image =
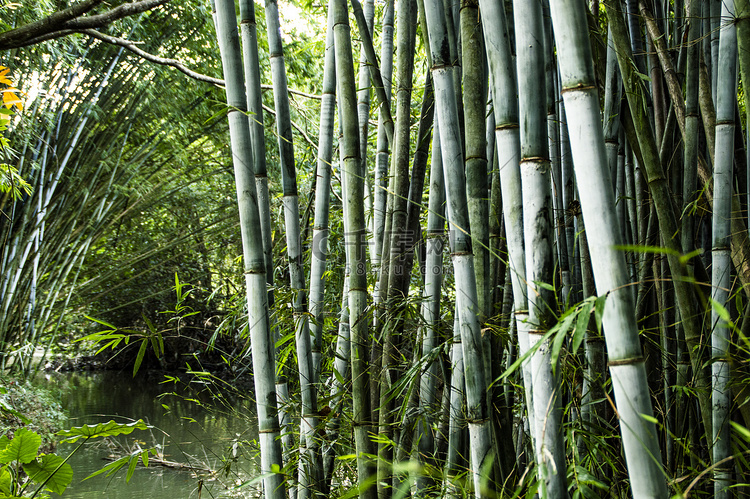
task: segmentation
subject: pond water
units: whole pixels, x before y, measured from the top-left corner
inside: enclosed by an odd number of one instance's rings
[[[74,472],[73,482],[61,497],[68,499],[99,498],[116,499],[140,499],[147,497],[165,499],[258,497],[257,483],[246,485],[257,473],[258,460],[254,442],[258,437],[252,402],[248,399],[230,398],[211,385],[198,383],[188,387],[172,382],[164,383],[163,374],[134,378],[127,372],[85,373],[44,374],[37,382],[60,391],[64,407],[71,415],[68,427],[105,422],[113,420],[125,423],[141,419],[153,427],[150,431],[139,431],[104,442],[88,442],[69,460]],[[138,446],[144,449],[157,446],[163,460],[199,468],[229,471],[210,474],[155,465],[152,459],[147,468],[138,466],[128,484],[126,478],[127,465],[111,477],[102,474],[84,481],[85,477],[109,464],[113,455],[119,457]],[[65,457],[77,444],[59,445],[56,454]],[[225,402],[222,410],[213,409],[217,400]]]

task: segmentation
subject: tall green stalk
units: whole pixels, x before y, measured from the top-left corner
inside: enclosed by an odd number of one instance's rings
[[[398,0],[397,6],[396,59],[396,124],[394,129],[391,159],[391,179],[389,191],[391,199],[391,224],[386,226],[390,236],[384,239],[390,243],[388,247],[383,246],[383,253],[389,255],[387,286],[380,289],[386,307],[383,340],[382,369],[380,375],[379,433],[392,440],[393,434],[393,409],[395,402],[391,389],[396,383],[398,355],[397,340],[402,327],[406,303],[404,285],[409,272],[405,267],[407,252],[407,219],[409,184],[411,101],[416,33],[414,25],[416,18],[416,0]],[[378,444],[378,495],[380,499],[390,497],[391,489],[389,475],[394,450],[390,443],[380,440]]]
[[[245,95],[236,14],[233,0],[217,0],[216,5],[216,28],[222,59],[227,93],[228,117],[239,209],[248,305],[248,319],[251,341],[261,454],[261,472],[264,476],[264,490],[266,499],[281,499],[285,497],[285,487],[283,477],[279,472],[283,465],[279,435],[276,393],[274,389],[275,364],[270,330],[265,271],[265,257],[261,238],[254,237],[261,225],[253,168],[253,154],[250,131],[245,113],[247,100]]]
[[[480,9],[487,29],[483,30],[488,60],[493,99],[493,110],[495,117],[495,139],[498,157],[500,187],[502,192],[503,217],[508,249],[508,263],[512,285],[514,316],[519,346],[519,354],[523,355],[528,351],[529,343],[528,333],[529,329],[523,225],[523,205],[520,169],[520,136],[515,63],[511,53],[508,23],[502,3],[488,0],[480,0]],[[522,368],[528,413],[532,429],[535,425],[534,420],[530,364],[526,361]]]
[[[248,118],[253,146],[254,170],[261,224],[260,228],[265,258],[269,311],[274,309],[274,267],[272,248],[272,236],[265,139],[263,120],[262,95],[257,33],[257,25],[254,2],[250,0],[241,0],[239,5],[240,9],[240,23],[248,114]],[[288,461],[293,451],[294,443],[291,419],[287,407],[289,399],[286,369],[281,368],[276,373],[276,388],[279,405],[279,423],[282,429],[282,449],[284,453],[284,460]],[[271,324],[272,336],[275,344],[279,338],[278,326]],[[276,347],[277,359],[280,348]]]
[[[284,215],[290,283],[294,298],[293,308],[297,356],[302,404],[301,415],[302,445],[304,452],[300,459],[299,497],[305,499],[318,490],[322,481],[322,465],[319,440],[316,436],[318,420],[317,401],[312,356],[312,345],[309,328],[309,316],[307,308],[307,291],[302,263],[302,252],[296,172],[288,92],[288,87],[279,19],[277,0],[266,0],[265,4],[267,32],[276,117],[276,125],[282,181]]]
[[[445,231],[445,192],[437,124],[435,122],[431,160],[428,216],[427,221],[427,230],[425,236],[426,252],[424,278],[424,300],[421,307],[424,324],[422,331],[422,358],[430,357],[434,354],[439,342],[438,331],[440,320],[441,289],[443,281],[443,251]],[[432,430],[438,403],[437,394],[438,370],[439,366],[437,359],[430,363],[420,381],[420,414],[421,414],[418,446],[420,463],[434,465],[435,450],[435,437]],[[426,476],[422,474],[417,481],[417,492],[422,494],[426,493],[430,483]]]
[[[376,143],[377,150],[376,154],[373,217],[374,221],[373,236],[373,243],[377,251],[372,262],[373,269],[379,272],[383,242],[383,235],[385,228],[385,218],[387,194],[389,157],[389,145],[385,127],[386,117],[385,108],[380,108],[378,118],[378,127]],[[387,103],[382,105],[390,111],[391,99],[391,83],[393,68],[393,58],[394,8],[394,0],[387,0],[384,5],[382,25],[381,44],[381,73],[385,87],[385,93],[388,99]],[[378,295],[379,290],[376,284],[373,300],[378,303],[379,299]]]
[[[315,205],[310,276],[310,314],[312,318],[312,330],[313,338],[312,353],[315,384],[319,381],[324,320],[324,299],[325,279],[328,251],[331,171],[333,156],[334,119],[336,99],[336,89],[333,21],[333,9],[329,3],[321,105],[320,116],[318,153],[316,175]]]
[[[712,418],[713,430],[711,447],[714,470],[714,497],[718,499],[729,498],[732,466],[721,462],[731,455],[731,444],[729,432],[729,421],[732,398],[729,382],[729,358],[730,326],[716,307],[727,307],[731,285],[732,266],[730,252],[730,222],[732,214],[732,197],[736,86],[737,33],[733,24],[728,21],[734,17],[734,2],[723,2],[721,14],[722,20],[717,71],[716,144],[713,181],[714,191],[713,207],[712,264],[712,298],[714,308],[712,312]]]
[[[487,459],[491,459],[491,430],[486,399],[487,385],[482,351],[482,341],[476,306],[477,300],[476,281],[474,276],[472,247],[467,204],[463,154],[453,73],[455,72],[451,59],[444,10],[441,0],[424,1],[425,14],[429,28],[429,42],[432,61],[432,70],[445,180],[448,218],[451,228],[450,238],[453,264],[456,278],[456,290],[460,295],[459,323],[461,332],[463,357],[475,361],[464,364],[467,402],[467,417],[471,441],[470,449],[471,465],[476,497],[482,497],[482,487],[486,482]]]
[[[347,247],[347,263],[350,273],[349,306],[351,327],[352,421],[356,445],[358,478],[360,487],[359,494],[360,499],[375,499],[377,492],[375,487],[376,471],[370,457],[374,454],[374,446],[370,438],[372,427],[369,391],[369,331],[367,313],[366,225],[364,208],[361,202],[364,192],[364,175],[359,155],[359,137],[350,31],[345,0],[334,0],[334,36],[338,98],[340,105],[340,117],[343,134],[340,150],[344,180],[345,228],[345,243]]]
[[[554,257],[552,245],[554,238],[549,148],[547,136],[545,93],[534,86],[544,72],[545,54],[545,38],[541,1],[529,1],[514,1],[518,82],[519,108],[521,126],[521,181],[524,206],[524,237],[526,253],[526,280],[528,288],[530,346],[539,348],[531,357],[536,444],[535,452],[540,476],[544,483],[546,493],[552,497],[567,498],[566,467],[561,428],[562,409],[559,379],[553,371],[550,340],[542,339],[552,325],[555,300],[551,286],[554,281]]]
[[[633,121],[638,144],[642,155],[645,174],[653,200],[661,233],[665,235],[664,244],[668,249],[667,257],[675,288],[677,303],[685,331],[685,338],[690,352],[692,365],[698,380],[698,396],[701,408],[701,413],[707,433],[711,426],[710,407],[706,373],[703,360],[704,350],[701,345],[702,313],[697,306],[694,287],[686,268],[679,257],[682,252],[673,201],[662,167],[658,149],[644,108],[645,90],[641,79],[636,73],[632,63],[632,54],[619,0],[608,0],[605,4],[617,52],[619,64],[629,108]]]
[[[588,35],[585,8],[580,2],[552,0],[551,6],[562,81],[562,87],[583,214],[588,234],[597,236],[588,238],[598,295],[607,297],[603,317],[609,364],[617,405],[617,409],[633,496],[637,498],[667,498],[667,492],[654,424],[650,420],[653,416],[631,293],[626,287],[629,282],[623,253],[616,249],[622,238],[616,214],[614,196],[600,120],[599,101]],[[608,13],[612,6],[607,4]]]

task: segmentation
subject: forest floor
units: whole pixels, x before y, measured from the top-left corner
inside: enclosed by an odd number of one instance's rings
[[[68,418],[62,407],[60,400],[60,394],[41,387],[35,386],[29,381],[13,375],[4,374],[0,376],[0,435],[13,436],[14,432],[20,428],[27,428],[36,432],[42,437],[42,452],[48,453],[54,450],[56,443],[55,433],[64,428]]]

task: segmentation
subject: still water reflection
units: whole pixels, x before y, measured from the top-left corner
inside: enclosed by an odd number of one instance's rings
[[[202,384],[201,390],[181,388],[172,383],[164,384],[161,375],[133,379],[127,372],[103,372],[99,373],[72,373],[45,375],[38,381],[61,391],[64,408],[70,413],[69,427],[115,420],[125,422],[141,419],[154,427],[150,432],[136,430],[130,435],[118,438],[118,444],[132,448],[136,445],[145,448],[159,446],[164,460],[219,471],[228,460],[232,463],[228,474],[205,475],[186,470],[178,470],[150,464],[148,468],[138,467],[129,483],[125,483],[126,467],[113,476],[100,475],[85,481],[85,477],[108,464],[107,457],[113,454],[112,446],[88,443],[69,460],[74,470],[74,480],[63,495],[67,499],[89,498],[130,499],[149,497],[164,499],[257,497],[258,491],[252,486],[237,487],[252,478],[257,471],[252,445],[242,443],[257,440],[257,428],[249,400],[224,399],[232,410],[217,411],[209,408],[217,395],[211,396]],[[74,445],[61,445],[56,453],[64,457]],[[181,396],[165,395],[177,391]]]

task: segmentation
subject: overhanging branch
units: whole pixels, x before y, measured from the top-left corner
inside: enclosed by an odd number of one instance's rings
[[[103,13],[89,16],[81,17],[105,0],[85,0],[80,3],[62,11],[56,12],[40,20],[0,34],[0,50],[5,50],[23,47],[69,34],[73,30],[79,30],[103,27],[116,20],[153,9],[168,2],[170,0],[142,0],[123,4]]]

